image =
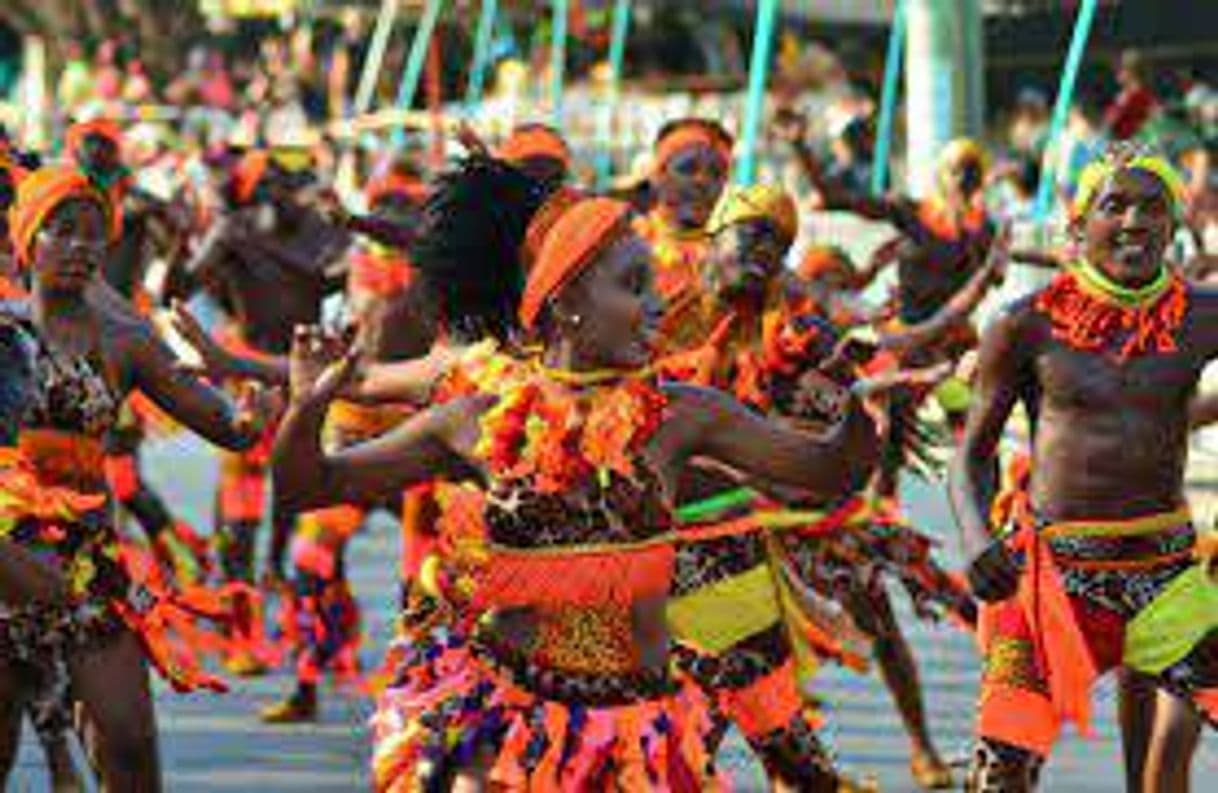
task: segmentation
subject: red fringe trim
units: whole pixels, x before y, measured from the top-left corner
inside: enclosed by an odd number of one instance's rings
[[[539,604],[573,606],[588,606],[612,603],[627,605],[642,598],[665,594],[669,589],[675,552],[672,542],[662,541],[640,548],[610,548],[582,552],[568,547],[553,553],[492,547],[490,559],[476,574],[475,605],[490,607],[519,607]]]
[[[1036,299],[1036,308],[1048,317],[1054,338],[1076,349],[1091,352],[1109,351],[1118,362],[1143,354],[1173,352],[1177,350],[1175,335],[1183,322],[1188,306],[1188,289],[1177,275],[1162,296],[1149,305],[1129,307],[1103,300],[1085,291],[1074,274],[1067,272],[1058,275]]]

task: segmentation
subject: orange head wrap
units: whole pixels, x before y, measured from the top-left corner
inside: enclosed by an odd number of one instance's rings
[[[547,157],[561,162],[565,170],[571,166],[571,155],[567,143],[557,131],[543,124],[530,124],[516,127],[495,153],[499,158],[513,164],[518,164],[522,161],[537,157]]]
[[[848,256],[840,247],[832,245],[813,245],[806,251],[796,270],[798,277],[805,281],[814,281],[834,272],[850,273],[854,270],[850,264]]]
[[[532,329],[545,303],[576,277],[629,227],[630,204],[601,196],[578,201],[564,211],[546,235],[527,280],[519,309],[519,318],[524,328]]]
[[[95,201],[106,215],[107,228],[112,228],[109,223],[111,210],[108,200],[83,173],[73,167],[60,165],[40,168],[21,181],[18,186],[16,198],[9,212],[10,237],[18,260],[23,266],[28,266],[35,236],[44,223],[57,207],[73,198]]]
[[[263,150],[251,150],[242,156],[233,169],[232,178],[232,197],[237,204],[242,205],[249,203],[265,177],[270,164],[270,154]]]
[[[541,247],[551,230],[568,209],[587,196],[581,190],[568,186],[562,186],[552,193],[534,214],[527,228],[520,252],[520,259],[526,273],[530,270],[540,251]]]
[[[364,194],[367,205],[371,207],[381,200],[392,195],[399,195],[404,197],[412,203],[421,203],[427,199],[427,186],[422,180],[391,171],[384,175],[369,181],[365,186]]]
[[[689,147],[700,145],[708,147],[721,157],[725,167],[730,164],[733,138],[721,125],[708,119],[688,118],[669,123],[661,130],[656,142],[653,164],[655,171],[661,171],[669,160],[679,152]]]
[[[65,135],[65,150],[68,157],[77,161],[86,138],[90,136],[99,136],[108,139],[117,147],[121,147],[122,131],[118,123],[110,119],[101,118],[89,121],[76,123],[69,127]]]

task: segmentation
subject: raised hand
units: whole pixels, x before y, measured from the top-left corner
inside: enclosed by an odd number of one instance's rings
[[[198,362],[180,361],[178,365],[182,370],[219,380],[232,376],[235,370],[234,359],[206,330],[185,304],[175,298],[171,303],[167,319],[171,329],[197,353],[199,358]]]
[[[343,387],[357,379],[361,355],[359,346],[340,335],[326,332],[318,325],[299,325],[295,330],[289,360],[290,396],[293,402],[308,401],[330,401]]]

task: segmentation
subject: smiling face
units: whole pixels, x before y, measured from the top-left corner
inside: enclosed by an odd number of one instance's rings
[[[581,361],[590,368],[629,369],[644,366],[650,361],[656,344],[662,304],[652,282],[651,248],[635,233],[627,233],[610,246],[579,276],[560,292],[554,304],[551,318],[558,330],[578,354]]]
[[[709,268],[706,270],[709,289],[723,302],[761,309],[770,286],[782,271],[788,245],[783,236],[773,224],[763,219],[752,219],[730,225],[718,232],[713,238]]]
[[[1141,170],[1122,169],[1114,173],[1097,192],[1081,218],[1074,224],[1073,231],[1087,261],[1111,279],[1124,286],[1136,287],[1152,282],[1162,269],[1166,249],[1174,233],[1175,223],[1172,210],[1172,200],[1166,185],[1154,175]]]
[[[80,295],[95,276],[103,261],[107,246],[107,220],[103,208],[95,201],[77,198],[65,201],[52,212],[36,234],[31,256],[33,279],[43,294]]]
[[[706,144],[695,144],[686,147],[669,157],[655,178],[656,201],[669,219],[683,229],[695,229],[704,227],[725,186],[728,173],[727,165],[720,152]]]

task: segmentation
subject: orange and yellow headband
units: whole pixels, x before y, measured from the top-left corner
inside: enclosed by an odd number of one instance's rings
[[[1141,171],[1157,179],[1165,188],[1171,200],[1173,209],[1177,214],[1182,210],[1185,199],[1185,185],[1178,172],[1165,158],[1156,155],[1142,154],[1128,158],[1105,157],[1092,161],[1081,172],[1070,210],[1071,218],[1078,219],[1085,213],[1098,193],[1111,177],[1122,171]]]
[[[531,158],[544,157],[560,161],[565,169],[569,169],[571,164],[571,155],[568,145],[559,133],[544,125],[532,125],[515,129],[497,150],[497,157],[513,164],[518,164]]]
[[[730,164],[732,143],[729,135],[712,122],[696,120],[679,123],[657,141],[654,159],[654,168],[658,172],[678,153],[692,146],[704,146],[709,148],[720,157],[725,168]]]

